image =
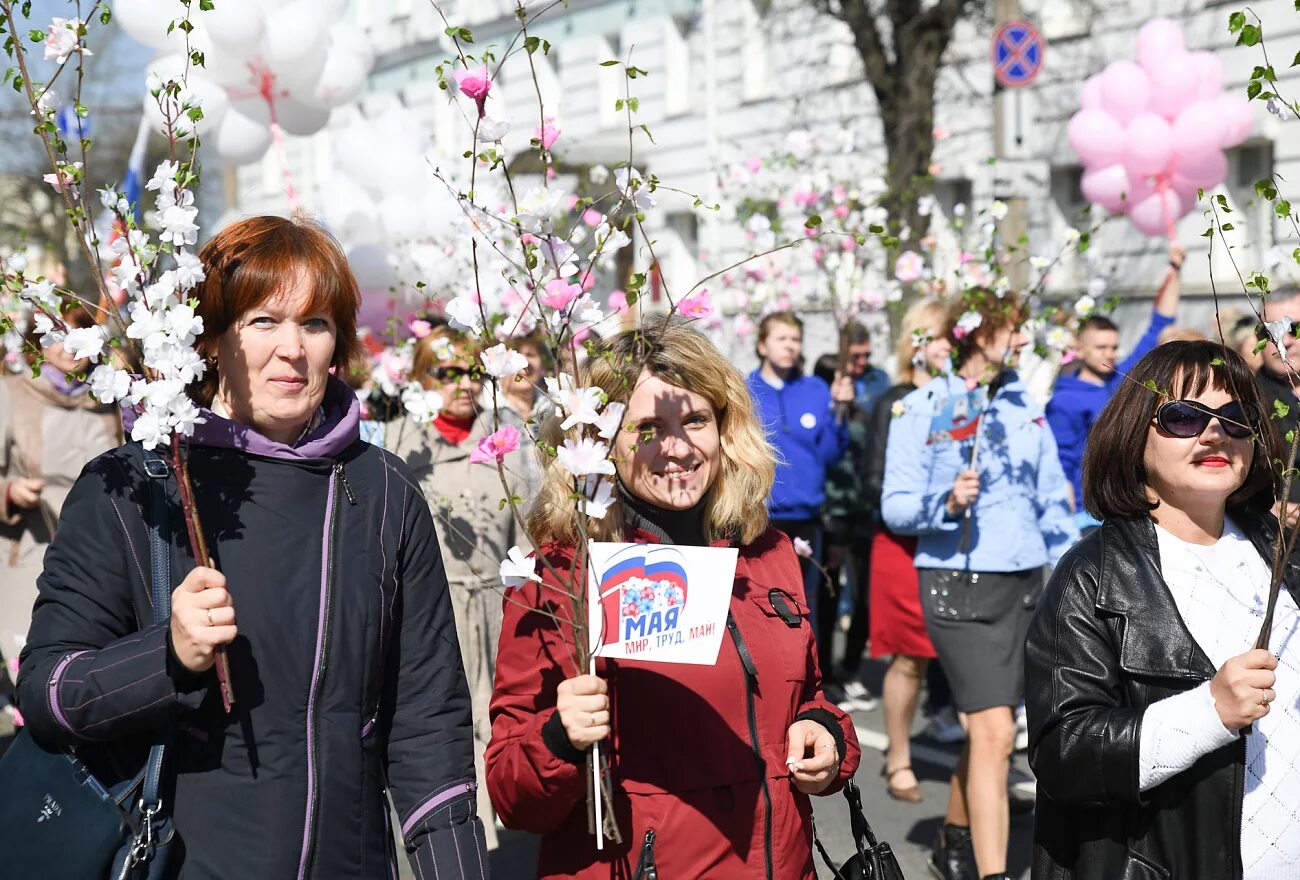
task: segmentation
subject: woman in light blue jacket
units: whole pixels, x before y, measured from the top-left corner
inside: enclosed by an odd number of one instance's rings
[[[1015,295],[972,290],[953,317],[955,373],[937,379],[896,403],[888,439],[882,499],[883,520],[895,533],[918,536],[917,567],[927,628],[953,690],[954,702],[967,719],[968,741],[953,779],[946,820],[931,860],[941,878],[1004,878],[1009,827],[1006,779],[1014,741],[1013,709],[1023,696],[1023,648],[1034,604],[1042,584],[1044,566],[1053,564],[1078,537],[1066,482],[1042,408],[1030,398],[1013,369],[1027,339],[1020,329],[1026,310]]]

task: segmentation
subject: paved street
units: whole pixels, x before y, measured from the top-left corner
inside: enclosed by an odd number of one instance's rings
[[[919,737],[913,740],[913,762],[926,799],[918,805],[895,802],[886,795],[882,778],[884,738],[882,709],[854,714],[863,748],[863,759],[856,778],[863,792],[865,812],[878,836],[892,845],[908,880],[924,880],[931,877],[925,864],[929,849],[942,818],[947,792],[947,779],[956,761],[957,749]],[[501,847],[490,855],[493,880],[530,880],[534,876],[535,840],[529,835],[503,832]],[[846,860],[853,851],[846,806],[839,796],[814,800],[818,831],[833,857]],[[1032,813],[1012,815],[1009,871],[1018,878],[1027,878],[1032,830]],[[1030,798],[1033,788],[1023,752],[1015,758],[1015,797]],[[863,678],[877,694],[883,665],[873,664]],[[819,862],[819,877],[829,874]],[[664,878],[664,880],[696,880],[692,878]]]

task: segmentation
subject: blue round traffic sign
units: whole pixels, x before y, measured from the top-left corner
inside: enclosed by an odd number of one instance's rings
[[[1010,21],[998,28],[993,41],[992,58],[996,80],[1005,88],[1016,88],[1031,85],[1042,70],[1045,43],[1041,35],[1034,26],[1024,21]]]

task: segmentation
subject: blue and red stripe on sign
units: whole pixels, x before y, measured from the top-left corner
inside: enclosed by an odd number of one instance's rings
[[[995,34],[992,50],[992,60],[996,79],[1003,87],[1012,88],[1027,86],[1035,80],[1042,69],[1045,46],[1042,36],[1033,25],[1023,21],[1012,21],[1002,25]]]

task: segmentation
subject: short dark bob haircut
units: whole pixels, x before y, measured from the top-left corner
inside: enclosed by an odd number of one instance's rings
[[[342,247],[324,227],[308,219],[265,215],[245,218],[228,225],[204,245],[199,254],[206,276],[197,289],[197,314],[203,319],[204,330],[198,341],[199,351],[207,353],[214,349],[217,341],[243,314],[278,296],[303,273],[311,280],[313,289],[303,314],[328,313],[336,326],[336,345],[331,365],[345,375],[361,349],[356,336],[356,319],[361,300],[359,287]],[[217,389],[217,370],[209,370],[194,393],[201,405],[209,405]]]
[[[1226,500],[1229,508],[1266,511],[1273,506],[1278,486],[1275,465],[1283,455],[1278,433],[1270,423],[1266,407],[1252,373],[1240,355],[1215,341],[1201,340],[1165,342],[1143,357],[1122,382],[1090,431],[1083,461],[1083,503],[1090,514],[1099,519],[1148,516],[1157,505],[1148,499],[1145,453],[1151,424],[1159,406],[1171,400],[1194,398],[1210,387],[1225,391],[1242,406],[1246,422],[1255,428],[1254,455],[1244,483]]]

